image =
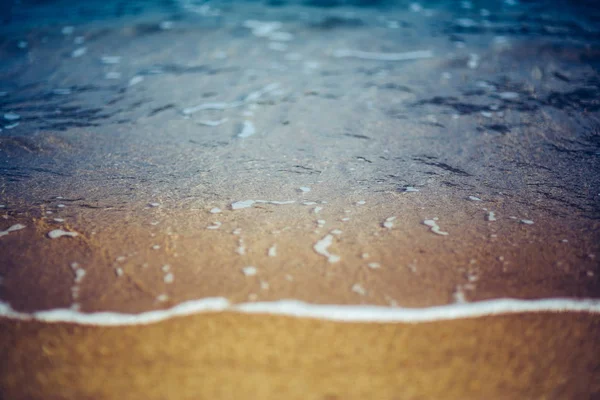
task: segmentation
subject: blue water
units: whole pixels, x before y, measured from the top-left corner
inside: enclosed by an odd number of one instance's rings
[[[246,156],[234,141],[243,118],[229,111],[207,113],[206,119],[230,118],[224,133],[199,129],[180,114],[184,108],[205,102],[234,101],[274,81],[283,83],[287,94],[265,109],[264,129],[276,131],[283,124],[301,123],[323,133],[323,143],[339,134],[327,151],[301,143],[276,143],[282,153],[317,160],[324,155],[336,161],[350,153],[376,168],[360,179],[369,191],[381,185],[395,189],[428,181],[428,174],[451,173],[443,185],[460,188],[476,187],[480,190],[515,190],[528,205],[538,200],[554,215],[580,215],[597,220],[600,188],[600,126],[598,122],[600,82],[600,8],[594,1],[406,1],[326,0],[245,2],[239,1],[65,1],[3,1],[0,42],[0,112],[19,114],[18,126],[5,119],[0,134],[0,187],[3,195],[23,204],[39,204],[56,192],[113,205],[154,191],[179,189],[179,193],[196,196],[195,187],[218,196],[229,196],[245,188],[243,181],[218,187],[195,172],[207,170],[221,178],[251,174],[242,164],[244,157],[271,157],[274,153],[261,148]],[[432,51],[433,59],[396,62],[331,57],[340,49],[380,54]],[[257,36],[243,24],[250,20],[280,22],[280,31],[293,36],[289,42]],[[376,155],[401,138],[396,164],[378,164]],[[294,170],[296,162],[270,160],[264,169]],[[361,141],[378,140],[370,154],[358,154],[355,145]],[[101,61],[104,55],[122,57],[119,63],[112,66]],[[106,192],[93,191],[94,182],[106,182]],[[202,156],[188,154],[195,145],[202,149]],[[376,133],[370,125],[382,122],[384,129]],[[136,76],[144,80],[140,85],[130,86]],[[318,111],[310,107],[320,101]]]

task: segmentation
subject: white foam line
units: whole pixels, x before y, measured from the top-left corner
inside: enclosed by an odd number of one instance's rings
[[[356,58],[369,60],[386,61],[402,61],[422,59],[433,58],[433,53],[428,50],[423,50],[400,53],[385,53],[369,52],[345,49],[341,49],[333,52],[333,57],[338,58]]]
[[[23,313],[14,311],[11,306],[4,302],[0,302],[0,317],[23,320],[34,320],[55,323],[61,322],[74,323],[85,325],[111,326],[134,325],[142,325],[160,322],[175,317],[214,311],[225,311],[230,305],[228,300],[224,298],[206,298],[204,299],[194,300],[181,303],[169,309],[149,311],[137,314],[128,314],[113,312],[107,312],[85,313],[68,309],[58,309],[28,313]]]
[[[253,206],[254,204],[259,203],[265,204],[282,205],[286,205],[295,203],[295,201],[294,200],[284,201],[280,201],[258,200],[254,200],[248,199],[250,200],[239,201],[232,203],[231,206],[232,210],[236,210],[245,208],[249,208]]]
[[[263,88],[254,92],[250,93],[243,101],[236,101],[228,103],[227,102],[205,103],[183,109],[182,112],[185,115],[190,115],[203,110],[224,110],[239,107],[249,103],[253,103],[259,100],[263,96],[278,89],[280,87],[279,83],[271,83]]]
[[[258,101],[264,95],[279,89],[280,85],[279,83],[272,83],[260,89],[247,95],[245,99],[244,100],[245,102],[250,103]]]
[[[177,317],[203,313],[225,311],[252,314],[266,314],[305,318],[312,318],[338,322],[417,323],[461,319],[497,315],[536,312],[585,312],[593,314],[600,314],[600,299],[578,299],[560,298],[533,300],[499,299],[460,304],[453,304],[421,308],[407,308],[361,305],[326,305],[310,304],[294,300],[285,300],[270,302],[243,303],[232,306],[226,298],[205,298],[185,302],[168,309],[145,312],[137,314],[127,314],[111,312],[84,313],[70,309],[58,309],[28,313],[14,311],[10,305],[0,301],[0,317],[19,320],[33,320],[54,323],[62,322],[86,325],[109,326],[142,325],[155,323]]]
[[[204,110],[224,110],[239,107],[245,103],[237,101],[239,102],[224,103],[226,102],[212,103],[205,103],[183,109],[182,111],[184,115],[188,115]]]
[[[206,126],[215,127],[223,124],[229,120],[227,118],[223,118],[219,120],[202,120],[198,121],[197,120],[198,124]]]
[[[253,303],[239,304],[234,309],[248,313],[261,313],[320,319],[345,322],[402,322],[409,323],[428,322],[506,314],[543,311],[554,312],[574,311],[579,312],[600,313],[600,299],[575,299],[557,298],[553,299],[530,300],[504,299],[489,300],[463,304],[453,304],[423,308],[393,308],[380,306],[314,305],[292,300],[286,300],[274,302]]]

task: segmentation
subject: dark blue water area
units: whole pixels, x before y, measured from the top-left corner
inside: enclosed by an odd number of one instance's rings
[[[150,12],[171,13],[175,16],[186,11],[186,6],[195,6],[210,5],[225,8],[245,3],[256,3],[271,8],[275,7],[304,6],[326,10],[339,8],[374,9],[385,11],[418,7],[434,10],[452,10],[464,16],[471,14],[480,16],[492,21],[506,19],[495,14],[502,11],[511,11],[510,17],[514,22],[525,21],[551,21],[554,17],[573,29],[572,33],[585,29],[578,24],[600,24],[600,2],[593,0],[525,0],[441,1],[346,0],[299,0],[231,1],[223,0],[215,1],[193,0],[186,1],[172,0],[89,0],[84,2],[68,0],[3,0],[0,4],[0,17],[4,28],[10,27],[16,29],[20,27],[61,22],[82,23],[100,19],[111,19],[139,15]]]

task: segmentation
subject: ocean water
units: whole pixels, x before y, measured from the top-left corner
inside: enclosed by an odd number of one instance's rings
[[[3,180],[7,193],[27,194],[23,186],[58,185],[72,162],[93,170],[98,151],[78,149],[65,157],[45,147],[41,133],[50,135],[76,128],[118,128],[154,117],[153,126],[163,125],[188,107],[205,102],[234,101],[263,86],[281,80],[283,95],[326,98],[315,121],[327,130],[325,118],[330,110],[340,118],[336,128],[349,134],[350,142],[361,142],[361,126],[369,120],[396,120],[428,131],[433,143],[419,143],[407,155],[428,166],[427,156],[453,158],[460,164],[471,163],[493,179],[503,178],[510,188],[520,185],[501,170],[514,169],[517,181],[529,173],[544,174],[549,166],[557,184],[538,190],[560,208],[572,208],[597,217],[598,187],[597,173],[598,137],[597,117],[598,65],[598,9],[593,2],[440,1],[432,2],[241,2],[143,1],[25,1],[3,3],[1,71],[2,111],[19,114],[19,120],[4,120],[2,134]],[[426,60],[382,61],[335,57],[337,52],[346,50],[376,53],[430,52]],[[518,151],[476,143],[483,137],[511,135],[520,140],[518,131],[539,127],[540,138],[528,137]],[[165,181],[166,175],[126,156],[123,161],[147,179]],[[220,147],[235,135],[236,128],[217,139],[202,130],[201,146]],[[244,25],[249,20],[282,24],[260,32]],[[192,147],[190,133],[186,126],[178,137],[186,147]],[[105,152],[115,155],[124,149],[107,139]],[[223,113],[208,111],[213,121],[220,121]],[[383,172],[368,179],[391,181]],[[286,120],[285,111],[276,111],[273,119]],[[135,142],[138,131],[132,124],[129,135]],[[396,185],[411,184],[410,173]],[[442,140],[447,148],[427,149]],[[136,79],[146,79],[141,86],[130,86]],[[237,169],[235,163],[222,166],[230,171]],[[504,150],[511,160],[497,159]],[[244,122],[230,120],[229,126]],[[154,139],[140,132],[146,141]]]

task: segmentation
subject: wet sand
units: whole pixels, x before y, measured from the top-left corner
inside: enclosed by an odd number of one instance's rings
[[[361,199],[326,203],[318,215],[314,214],[315,205],[302,205],[302,197],[296,197],[298,203],[282,205],[259,204],[254,207],[232,211],[225,208],[217,215],[202,209],[193,212],[173,211],[165,206],[153,207],[141,205],[139,213],[145,217],[129,216],[112,225],[82,218],[71,226],[62,225],[65,230],[78,232],[81,236],[50,239],[46,235],[57,225],[46,219],[35,219],[35,224],[2,238],[7,250],[1,256],[7,260],[0,269],[5,281],[3,296],[15,309],[26,311],[69,307],[75,302],[84,311],[112,311],[138,312],[205,297],[223,296],[234,302],[275,300],[292,298],[313,303],[336,304],[373,304],[408,307],[420,307],[504,297],[523,298],[574,297],[597,297],[597,261],[589,255],[598,251],[595,236],[589,237],[585,226],[575,230],[564,221],[534,217],[535,224],[527,225],[506,215],[495,201],[477,202],[458,198],[456,211],[448,213],[450,206],[438,208],[439,202],[430,200],[427,191],[387,195],[387,201],[365,196],[365,204],[356,204]],[[341,258],[337,263],[314,251],[314,245],[328,235],[333,238],[329,252]],[[79,284],[79,297],[73,300],[70,288],[76,284],[72,262],[87,272]],[[448,214],[437,221],[448,236],[436,235],[421,221]],[[487,221],[489,202],[496,208],[497,221]],[[250,265],[256,268],[257,275],[247,277],[242,270]],[[390,228],[382,226],[390,216],[397,216]],[[217,229],[208,229],[215,221],[223,224]],[[277,254],[269,257],[269,249],[274,246]],[[316,221],[321,219],[328,222],[322,228]],[[45,261],[42,272],[37,259]],[[168,299],[158,301],[160,295],[167,295]],[[164,281],[172,273],[173,282]]]

